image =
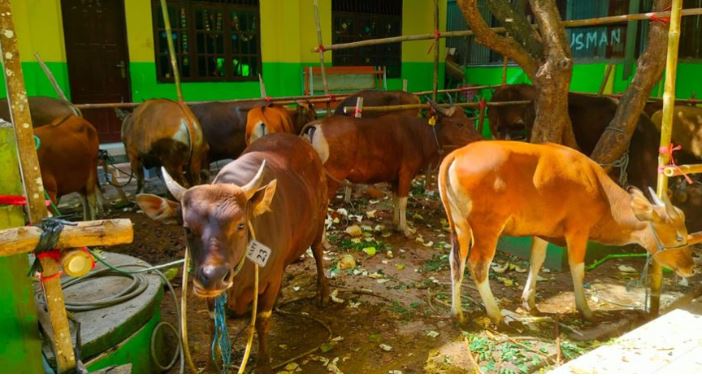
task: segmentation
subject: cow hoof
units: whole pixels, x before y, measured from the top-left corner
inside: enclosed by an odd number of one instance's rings
[[[594,315],[590,309],[586,309],[584,310],[580,310],[580,313],[583,319],[587,321],[593,321],[594,319]]]
[[[405,237],[410,238],[416,233],[416,230],[409,227],[407,227],[403,229],[399,229],[400,233],[401,231]]]
[[[522,303],[522,308],[527,312],[532,315],[538,315],[541,313],[540,312],[536,306],[536,304],[532,301],[523,300]]]

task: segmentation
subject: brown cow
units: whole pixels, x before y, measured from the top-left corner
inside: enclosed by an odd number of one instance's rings
[[[28,97],[29,106],[31,114],[32,124],[36,127],[49,124],[58,119],[62,119],[69,115],[82,116],[81,112],[69,102],[59,99],[48,97],[38,96]],[[0,118],[10,121],[10,116],[7,99],[3,97],[0,101]]]
[[[316,113],[313,106],[308,102],[299,101],[296,109],[292,110],[287,108],[270,103],[266,105],[257,106],[248,111],[247,115],[246,132],[246,140],[247,144],[251,144],[255,140],[268,134],[283,132],[286,133],[299,134],[303,126],[316,119]]]
[[[98,153],[99,143],[96,129],[86,120],[71,114],[34,129],[34,133],[40,140],[40,146],[37,151],[44,187],[54,203],[58,203],[58,199],[65,194],[76,192],[80,194],[83,207],[83,220],[93,220],[96,216],[97,207],[96,202]]]
[[[471,122],[460,108],[454,107],[442,112],[434,129],[422,118],[400,114],[388,114],[374,118],[357,118],[335,115],[310,124],[302,132],[320,155],[328,176],[329,193],[332,198],[343,180],[347,179],[353,183],[375,183],[386,182],[391,184],[395,202],[394,209],[394,223],[407,237],[412,233],[406,222],[406,206],[412,179],[422,170],[433,164],[438,164],[444,147],[453,149],[480,138]]]
[[[246,121],[248,110],[256,106],[265,105],[266,101],[259,101],[235,102],[212,102],[189,105],[192,111],[200,123],[204,138],[209,146],[208,161],[212,162],[225,159],[234,159],[238,157],[246,147]]]
[[[164,173],[169,191],[179,202],[174,202],[152,195],[139,195],[136,200],[148,216],[162,221],[175,217],[182,220],[193,261],[194,293],[200,297],[213,298],[226,292],[229,298],[228,305],[236,314],[243,315],[253,300],[254,264],[246,261],[247,245],[255,232],[255,239],[270,248],[271,254],[265,266],[260,270],[259,283],[258,317],[256,322],[259,344],[259,368],[266,369],[270,361],[266,337],[272,309],[277,298],[286,266],[295,261],[311,246],[316,261],[318,289],[323,302],[328,295],[328,284],[324,275],[321,243],[323,238],[327,204],[326,181],[320,160],[310,145],[299,137],[288,134],[274,134],[253,142],[237,160],[226,165],[215,178],[212,184],[199,185],[186,190],[173,181]],[[254,231],[250,233],[249,224]]]
[[[676,144],[681,145],[683,150],[690,152],[699,158],[702,158],[702,108],[689,106],[675,106],[673,113],[673,124],[671,138],[672,142]],[[663,116],[662,109],[652,115],[651,120],[660,131]]]
[[[137,193],[142,191],[144,179],[142,167],[162,166],[182,185],[196,185],[200,183],[202,167],[207,168],[207,158],[208,146],[203,139],[203,133],[197,120],[189,108],[184,104],[165,99],[146,100],[130,115],[123,121],[122,130],[122,138],[132,171],[137,177]]]
[[[543,144],[539,145],[510,141],[479,141],[457,150],[447,156],[441,164],[439,176],[440,195],[449,220],[453,241],[450,263],[452,276],[452,312],[459,320],[463,319],[461,305],[461,284],[467,257],[471,272],[489,316],[496,324],[501,321],[502,315],[490,289],[488,274],[500,235],[535,236],[532,247],[530,271],[522,298],[528,309],[534,309],[535,285],[538,272],[544,261],[547,241],[567,246],[569,263],[573,281],[577,308],[585,318],[592,318],[583,290],[584,260],[588,239],[607,245],[639,244],[649,252],[656,261],[674,270],[683,277],[694,274],[691,251],[688,247],[684,214],[664,197],[664,202],[655,197],[653,205],[634,187],[629,193],[615,183],[598,164],[575,150],[556,144]]]
[[[581,151],[587,155],[591,154],[604,131],[614,117],[618,106],[618,100],[611,98],[569,93],[569,112],[576,140]],[[656,185],[657,177],[657,163],[660,135],[647,115],[641,114],[631,139],[628,152],[628,162],[625,174],[619,172],[622,177],[627,178],[619,184],[631,184],[641,189]],[[534,119],[534,105],[511,105],[492,108],[489,112],[490,126],[494,137],[504,139],[529,139]],[[496,90],[492,101],[507,101],[535,99],[536,92],[532,85],[510,85]],[[694,204],[695,200],[683,203],[674,199],[680,195],[672,195],[674,204],[679,205],[686,214],[687,226],[691,231],[702,230],[702,207]],[[686,152],[685,147],[682,152],[676,152],[675,157],[679,163],[696,163],[694,156]]]
[[[420,104],[420,98],[414,94],[402,91],[382,91],[369,89],[360,91],[348,97],[339,103],[335,110],[335,115],[341,115],[354,116],[353,112],[348,114],[344,113],[344,107],[351,106],[356,106],[358,96],[363,98],[363,107],[372,106],[383,106],[409,104]],[[419,109],[410,109],[401,111],[392,111],[396,113],[403,113],[412,116],[419,116]],[[367,112],[362,115],[365,117],[378,117],[388,112]]]

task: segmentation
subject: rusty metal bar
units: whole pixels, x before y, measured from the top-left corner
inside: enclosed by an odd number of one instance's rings
[[[48,215],[44,199],[44,191],[37,154],[35,148],[33,130],[19,53],[10,0],[0,0],[0,46],[5,75],[7,94],[10,110],[11,119],[14,126],[22,176],[30,222],[37,223]],[[74,371],[76,366],[76,359],[71,338],[64,300],[59,277],[43,281],[43,287],[50,320],[53,332],[53,348],[56,358],[58,372],[62,373]],[[57,262],[49,257],[40,259],[43,274],[48,276],[53,275],[58,275],[60,268]]]

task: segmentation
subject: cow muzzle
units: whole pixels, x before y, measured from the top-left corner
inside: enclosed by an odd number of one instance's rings
[[[228,265],[208,265],[206,264],[199,267],[193,282],[193,292],[198,296],[204,298],[213,298],[218,296],[232,286],[233,282],[233,278],[232,268]]]

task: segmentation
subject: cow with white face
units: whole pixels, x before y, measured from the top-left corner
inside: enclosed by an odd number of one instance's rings
[[[264,370],[270,369],[266,335],[269,319],[280,288],[285,267],[297,259],[311,246],[316,261],[318,286],[323,303],[328,297],[328,285],[323,271],[322,244],[328,199],[326,180],[319,157],[309,144],[297,136],[281,133],[262,138],[248,147],[240,157],[223,168],[211,184],[198,185],[188,189],[183,188],[164,173],[169,192],[179,201],[175,202],[152,195],[138,195],[137,201],[146,214],[156,220],[167,221],[178,220],[184,227],[193,263],[193,290],[197,296],[210,299],[227,292],[229,308],[238,315],[244,314],[254,299],[254,263],[247,258],[247,246],[254,239],[269,249],[269,255],[260,270],[258,289],[258,314],[256,324],[259,343],[258,368]]]

